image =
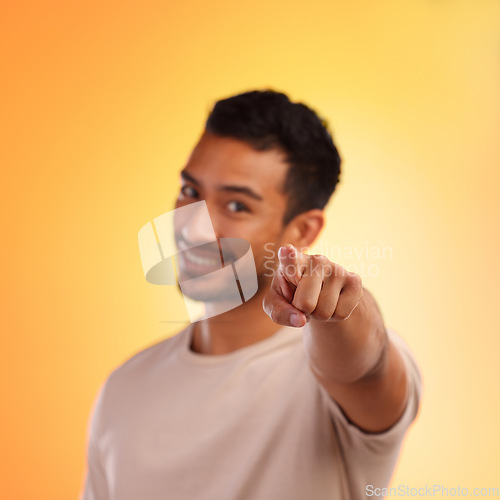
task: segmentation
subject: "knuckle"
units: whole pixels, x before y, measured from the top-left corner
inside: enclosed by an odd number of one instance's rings
[[[309,314],[313,312],[316,306],[316,304],[312,299],[306,298],[301,298],[303,299],[295,300],[291,303],[294,307],[306,314]]]
[[[327,257],[323,255],[317,254],[316,254],[312,256],[314,262],[315,262],[318,264],[325,265],[329,264],[329,261]]]
[[[308,270],[308,274],[312,276],[316,276],[323,277],[331,275],[331,264],[329,260],[325,256],[319,255],[312,255],[309,261]]]
[[[334,317],[336,319],[341,320],[345,320],[350,315],[344,312],[335,312]]]
[[[324,279],[329,280],[330,280],[335,277],[335,269],[334,265],[330,264],[329,264],[325,266],[323,272]]]
[[[362,287],[362,281],[361,276],[355,273],[351,273],[351,278],[353,287],[357,289],[363,288]]]
[[[312,313],[312,317],[317,320],[320,321],[325,321],[329,320],[332,316],[331,313],[328,312],[324,310],[316,310]]]
[[[348,271],[342,266],[338,264],[333,264],[333,275],[336,277],[345,277]]]

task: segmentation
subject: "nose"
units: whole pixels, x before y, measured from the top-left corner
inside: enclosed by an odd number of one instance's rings
[[[216,235],[210,215],[206,203],[204,202],[193,208],[183,222],[181,233],[183,240],[190,246],[195,246],[216,241]]]

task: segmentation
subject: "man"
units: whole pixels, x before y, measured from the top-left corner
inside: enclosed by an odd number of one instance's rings
[[[216,238],[244,239],[251,245],[257,274],[258,292],[243,304],[218,315],[210,314],[173,336],[138,353],[111,374],[100,393],[92,418],[88,452],[88,471],[83,499],[88,500],[210,499],[219,500],[250,499],[359,499],[389,483],[405,433],[418,411],[421,381],[417,366],[406,344],[385,326],[374,298],[362,285],[361,278],[324,257],[308,255],[300,250],[310,247],[324,226],[323,210],[338,181],[341,160],[326,126],[308,106],[292,102],[283,94],[270,91],[252,91],[217,102],[207,121],[205,130],[182,171],[177,210],[204,200]],[[210,273],[218,251],[200,244],[206,241],[207,225],[198,219],[182,225],[177,232],[180,273],[185,277]],[[202,301],[203,290],[192,286],[189,293]]]

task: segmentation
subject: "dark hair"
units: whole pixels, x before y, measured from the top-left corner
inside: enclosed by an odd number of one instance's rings
[[[284,191],[289,195],[284,220],[285,225],[297,215],[308,210],[316,208],[324,208],[339,181],[341,159],[328,128],[326,121],[322,119],[310,108],[304,104],[291,102],[285,94],[269,90],[263,91],[251,91],[217,101],[206,122],[205,130],[216,135],[240,139],[248,143],[257,150],[267,150],[278,148],[285,152],[290,165],[285,180]]]

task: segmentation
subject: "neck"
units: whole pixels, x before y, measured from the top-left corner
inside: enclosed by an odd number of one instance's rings
[[[244,304],[223,314],[197,322],[194,325],[191,349],[197,353],[213,355],[226,354],[268,338],[279,330],[281,326],[276,324],[267,316],[262,307],[262,300],[267,290],[257,294]]]

